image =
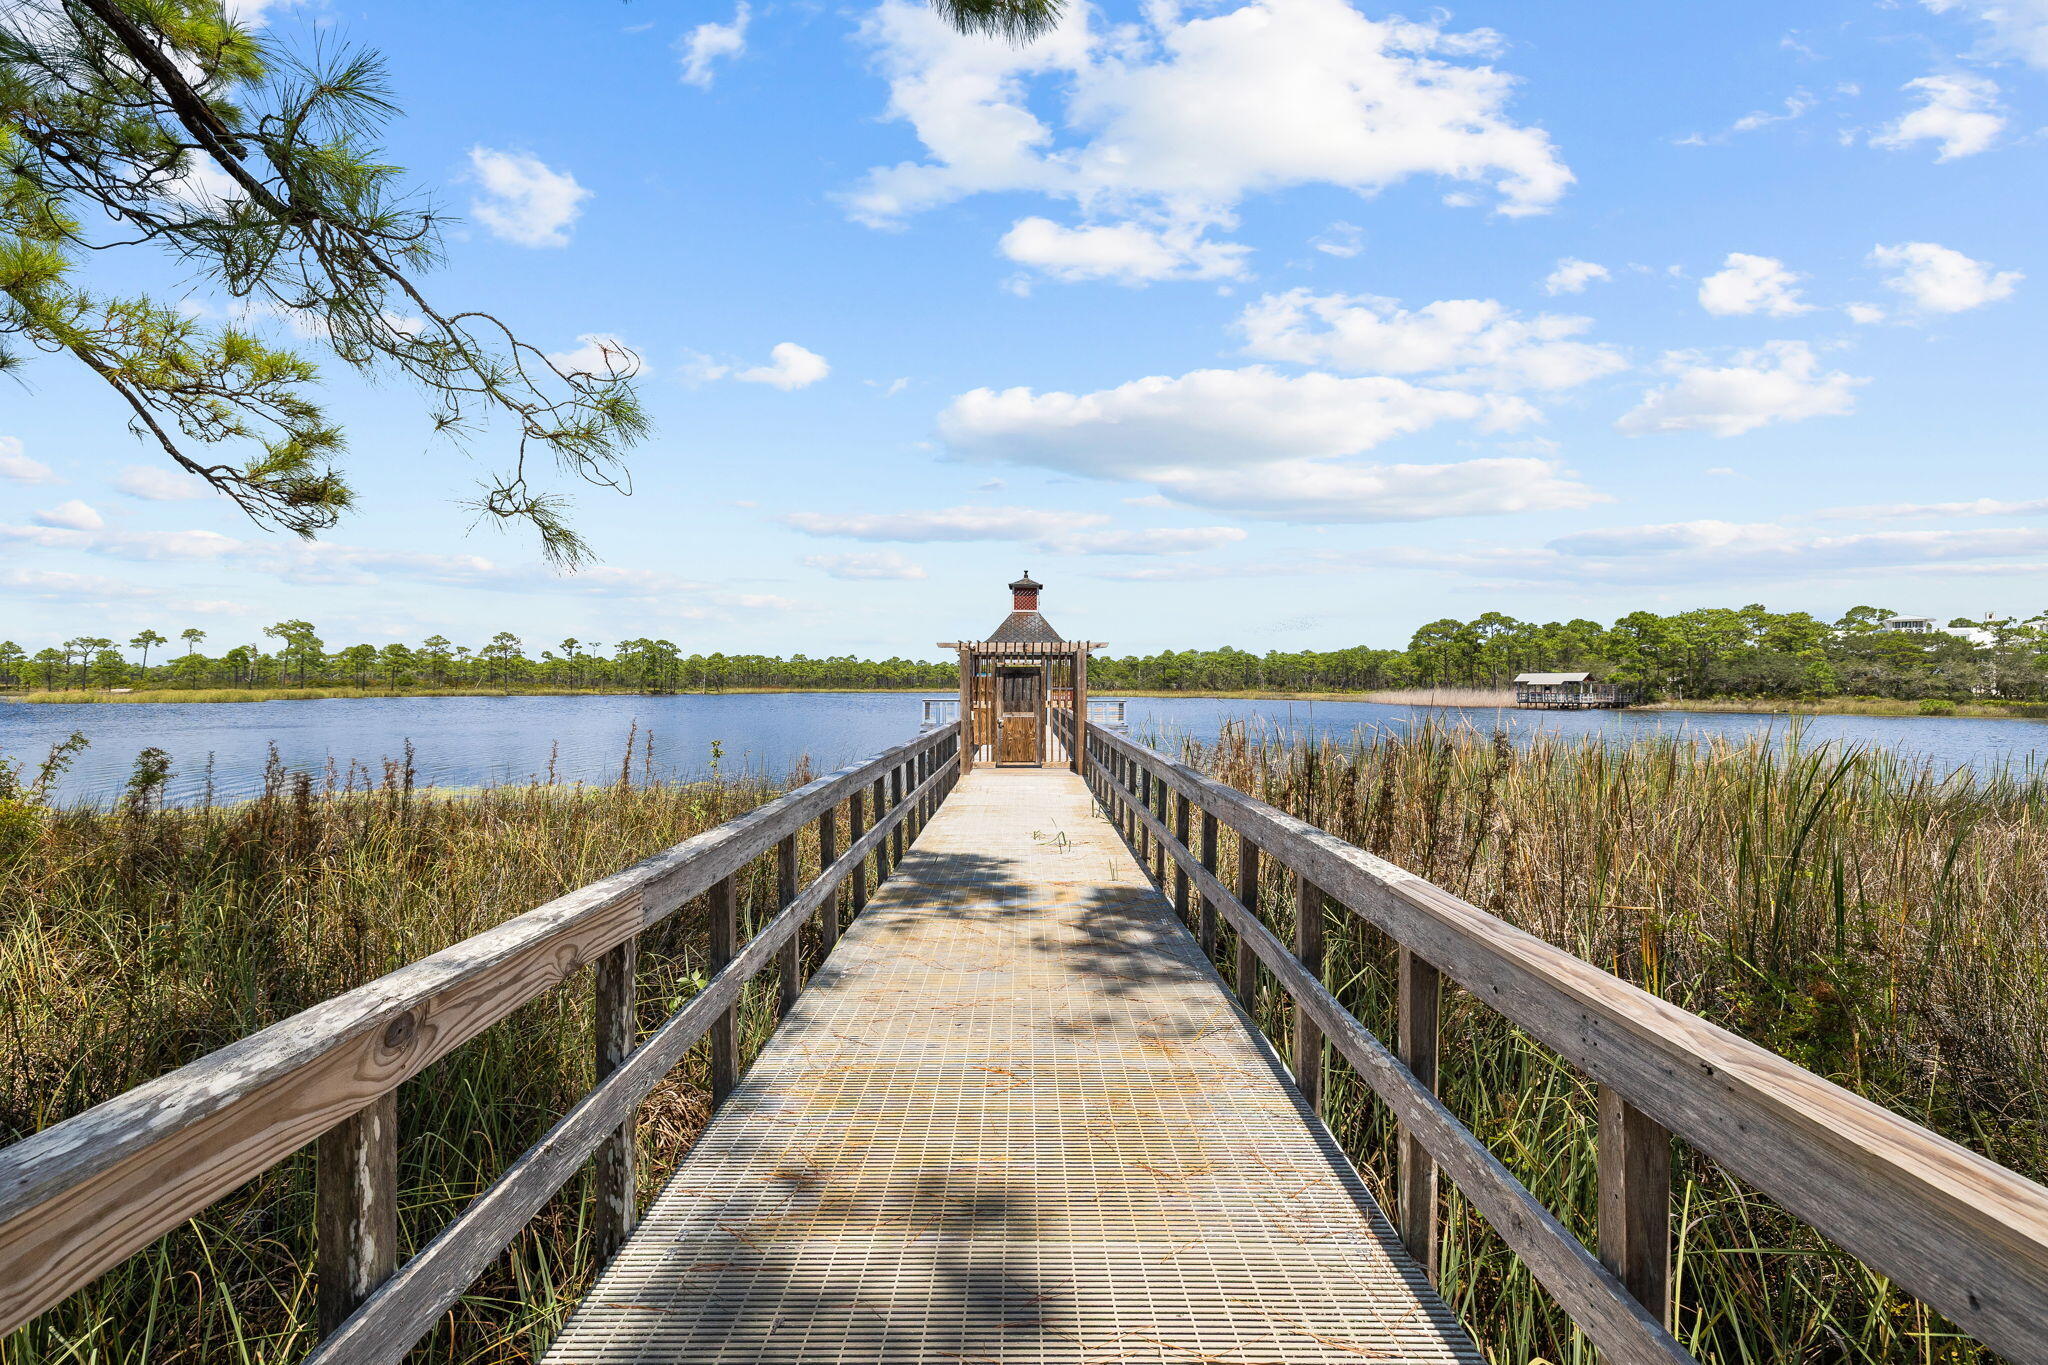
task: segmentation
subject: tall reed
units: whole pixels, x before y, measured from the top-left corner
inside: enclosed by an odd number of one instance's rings
[[[1887,752],[1754,738],[1743,742],[1651,737],[1620,745],[1538,736],[1522,745],[1468,727],[1428,725],[1311,742],[1230,731],[1215,745],[1185,744],[1190,764],[1384,857],[1527,929],[2037,1180],[2048,1173],[2048,795],[2037,780],[1943,772]],[[1972,1361],[1992,1358],[1704,1158],[1684,1151],[1675,1178],[1678,1335],[1704,1362]],[[1591,1238],[1594,1206],[1594,1097],[1589,1082],[1478,1002],[1453,991],[1444,1006],[1442,1088],[1446,1101],[1572,1229]],[[1591,1351],[1476,1217],[1453,1196],[1443,1251],[1446,1291],[1496,1361],[1591,1361]],[[1339,908],[1328,921],[1330,980],[1361,1019],[1391,1038],[1394,991],[1392,950],[1379,933]],[[1382,1106],[1338,1064],[1330,1072],[1332,1126],[1384,1194],[1392,1175],[1390,1129]],[[1291,933],[1292,896],[1275,879],[1262,902],[1275,927]],[[1288,1006],[1267,994],[1261,1016],[1279,1038]]]
[[[231,807],[159,810],[151,799],[163,773],[144,768],[122,807],[110,813],[40,809],[22,794],[0,801],[0,953],[0,1142],[17,1139],[282,1018],[733,817],[774,793],[758,779],[679,786],[633,785],[637,754],[615,784],[506,786],[455,799],[415,790],[399,764],[374,789],[349,791],[274,768],[261,798]],[[309,1155],[301,1153],[263,1175],[0,1344],[3,1365],[202,1365],[296,1361],[311,1347],[313,1198]],[[401,1087],[401,1238],[409,1255],[591,1086],[591,992],[582,978],[544,995]],[[415,1359],[497,1365],[532,1360],[587,1280],[592,1256],[580,1187],[572,1182],[415,1355]],[[643,1024],[666,1017],[703,982],[705,935],[694,906],[641,940]],[[663,1180],[708,1116],[708,1079],[696,1057],[650,1098],[641,1124],[643,1182]],[[757,990],[742,1008],[751,1047],[772,1027],[772,999]],[[740,886],[748,919],[773,907],[774,889],[765,868]]]

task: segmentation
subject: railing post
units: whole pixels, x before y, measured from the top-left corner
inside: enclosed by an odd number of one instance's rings
[[[893,815],[902,806],[904,799],[904,764],[898,763],[892,767],[889,774],[890,786],[890,809]],[[899,820],[893,827],[890,837],[891,848],[890,863],[891,871],[902,863],[905,845],[905,820]]]
[[[1173,825],[1175,841],[1187,852],[1193,852],[1190,840],[1190,804],[1184,794],[1173,791],[1168,798],[1173,806]],[[1185,924],[1191,921],[1190,879],[1184,865],[1177,858],[1173,861],[1174,873],[1174,904],[1177,915]]]
[[[867,901],[868,857],[862,856],[849,873],[851,888],[850,902],[852,916],[857,918],[865,908]],[[858,788],[851,795],[849,803],[848,837],[850,846],[857,844],[867,827],[865,812],[866,806],[866,788]]]
[[[1217,872],[1219,833],[1219,818],[1213,811],[1204,810],[1200,827],[1202,832],[1201,866],[1213,876]],[[1217,944],[1217,911],[1213,902],[1205,895],[1201,902],[1198,940],[1205,956],[1213,959]]]
[[[737,951],[739,926],[735,875],[728,875],[713,886],[709,894],[709,975],[714,976],[732,961]],[[737,1008],[737,1003],[720,1015],[709,1030],[712,1091],[715,1104],[723,1101],[736,1086],[738,1070]]]
[[[1151,870],[1151,853],[1152,839],[1149,827],[1133,813],[1133,825],[1136,833],[1141,865],[1149,875]],[[1139,765],[1138,772],[1138,790],[1139,802],[1148,813],[1152,810],[1153,777],[1149,769]]]
[[[887,776],[876,777],[872,790],[873,822],[879,825],[884,819],[889,809],[886,796]],[[889,874],[889,840],[885,837],[877,843],[874,852],[875,883],[877,890]]]
[[[389,1092],[321,1135],[316,1144],[316,1303],[318,1330],[323,1337],[338,1328],[364,1299],[395,1271],[397,1260],[397,1113],[395,1092]],[[411,1026],[414,1016],[406,1015],[387,1028],[387,1036],[402,1024]]]
[[[1433,965],[1404,947],[1399,950],[1397,972],[1397,1053],[1419,1083],[1433,1091],[1437,1088],[1441,978]],[[1433,1283],[1438,1279],[1440,1238],[1439,1224],[1438,1169],[1425,1146],[1403,1126],[1399,1131],[1397,1149],[1399,1193],[1397,1209],[1401,1239]]]
[[[1324,899],[1322,893],[1304,876],[1297,874],[1294,954],[1318,981],[1322,980],[1324,961]],[[1310,1106],[1320,1112],[1322,1107],[1323,1035],[1297,1001],[1293,1011],[1293,1061],[1297,1084]]]
[[[636,1154],[637,1107],[629,1112],[598,1149],[593,1174],[593,1227],[597,1263],[607,1262],[630,1236],[637,1219]],[[602,955],[595,965],[595,1076],[599,1082],[619,1068],[637,1044],[636,972],[638,939],[635,935]]]
[[[1600,1258],[1639,1302],[1668,1326],[1671,1319],[1669,1296],[1671,1248],[1669,1218],[1672,1135],[1604,1084],[1598,1089],[1598,1219]]]
[[[1168,786],[1162,777],[1153,783],[1153,799],[1150,805],[1150,811],[1162,828],[1167,826],[1169,817],[1168,802]],[[1153,841],[1153,875],[1155,883],[1164,891],[1167,884],[1167,873],[1168,857],[1165,840],[1161,838]]]
[[[1249,837],[1240,832],[1235,891],[1236,897],[1254,919],[1258,918],[1260,893],[1259,849]],[[1258,981],[1258,959],[1246,935],[1238,934],[1234,968],[1234,984],[1241,1003],[1247,1012],[1256,1015],[1256,1001]]]
[[[795,1003],[801,988],[801,951],[802,929],[801,924],[778,953],[779,973],[779,1017],[786,1018]],[[777,847],[777,911],[790,905],[797,897],[799,858],[798,835],[793,833],[780,840]]]
[[[822,920],[821,956],[829,955],[836,945],[841,931],[840,890],[836,885],[825,897]],[[820,859],[820,876],[838,859],[838,829],[837,806],[825,810],[819,821]]]

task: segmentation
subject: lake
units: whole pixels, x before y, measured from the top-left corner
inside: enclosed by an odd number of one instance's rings
[[[713,743],[722,747],[721,769],[782,775],[805,756],[821,774],[909,738],[920,725],[921,701],[909,694],[813,693],[587,697],[411,698],[211,704],[0,704],[0,753],[30,766],[76,729],[92,742],[53,789],[60,802],[106,804],[118,797],[139,751],[152,745],[171,754],[170,801],[235,800],[259,792],[271,745],[288,769],[344,778],[352,767],[380,779],[386,760],[402,759],[409,741],[418,784],[467,788],[548,776],[591,783],[617,780],[629,736],[637,737],[631,771],[670,780],[700,778],[711,772]],[[1428,710],[1375,703],[1132,698],[1127,709],[1132,734],[1213,738],[1227,722],[1241,721],[1284,733],[1348,735],[1361,727],[1411,725],[1431,714],[1487,730],[1503,725],[1516,737],[1545,732],[1626,739],[1644,733],[1741,736],[1787,729],[1785,717],[1688,712]],[[2048,721],[1826,716],[1803,721],[1806,739],[1894,749],[1950,769],[2027,769],[2048,759]]]

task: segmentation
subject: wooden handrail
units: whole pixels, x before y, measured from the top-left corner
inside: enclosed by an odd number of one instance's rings
[[[1993,1349],[2018,1362],[2048,1362],[2048,1189],[1606,972],[1351,844],[1126,738],[1091,727],[1091,774],[1099,799],[1164,845],[1345,1055],[1392,1105],[1403,1126],[1456,1179],[1476,1140],[1460,1125],[1446,1132],[1435,1121],[1441,1103],[1332,997],[1168,829],[1119,773],[1143,774],[1183,797],[1463,988],[1611,1091],[1624,1106],[1690,1143]],[[1598,1344],[1610,1348],[1538,1262],[1529,1267]],[[1604,1162],[1655,1191],[1654,1163]],[[1641,1125],[1619,1113],[1614,1140],[1641,1139]],[[1618,1359],[1669,1359],[1625,1350]],[[1620,1279],[1646,1283],[1626,1264]],[[1660,1318],[1664,1305],[1637,1306]],[[1472,1187],[1465,1194],[1492,1216]],[[1495,1227],[1512,1245],[1511,1224]]]
[[[231,1190],[375,1103],[435,1060],[715,886],[859,791],[897,777],[897,798],[783,913],[794,924],[820,904],[865,855],[882,850],[921,800],[941,794],[957,762],[956,725],[949,724],[806,785],[726,823],[352,991],[326,1001],[0,1150],[0,1334],[24,1323]],[[599,1088],[624,1095],[644,1073],[634,1053]],[[905,793],[902,769],[943,749],[946,755],[924,783]],[[758,938],[717,979],[740,966],[759,967]]]

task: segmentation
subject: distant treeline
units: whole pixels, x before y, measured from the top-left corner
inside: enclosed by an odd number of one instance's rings
[[[1950,622],[1950,629],[1898,630],[1890,609],[1858,605],[1832,623],[1803,612],[1777,613],[1754,605],[1673,613],[1632,612],[1606,627],[1587,619],[1534,624],[1492,611],[1467,622],[1445,618],[1420,627],[1405,647],[1253,652],[1230,647],[1094,659],[1090,668],[1095,690],[1327,692],[1442,687],[1501,687],[1523,670],[1582,670],[1632,688],[1644,698],[1873,696],[1906,699],[1992,697],[2010,700],[2048,699],[2048,617]],[[523,688],[665,692],[755,688],[950,690],[956,680],[953,661],[696,653],[665,639],[636,638],[609,644],[570,638],[537,650],[507,630],[472,648],[436,634],[420,643],[330,647],[310,622],[294,620],[264,629],[264,643],[237,644],[216,655],[205,652],[206,631],[181,630],[177,645],[152,629],[126,640],[81,636],[33,652],[0,640],[0,686],[22,689],[111,688]]]

